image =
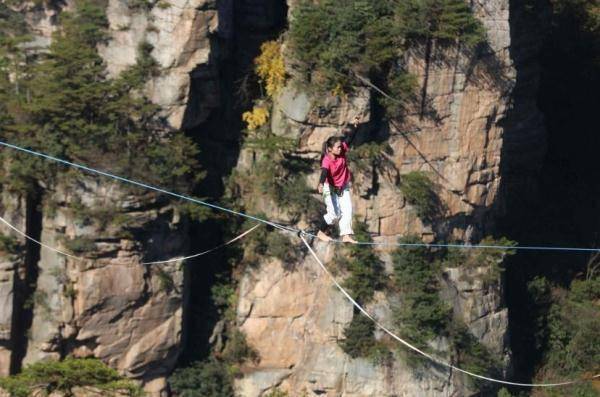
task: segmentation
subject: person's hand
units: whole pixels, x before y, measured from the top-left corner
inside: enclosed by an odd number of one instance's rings
[[[320,195],[321,194],[323,193],[323,184],[321,183],[319,183],[317,189]]]
[[[358,125],[360,120],[359,116],[356,116],[353,121],[353,126],[356,128]]]

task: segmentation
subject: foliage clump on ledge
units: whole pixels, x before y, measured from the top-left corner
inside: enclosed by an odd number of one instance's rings
[[[440,278],[447,253],[443,251],[435,251],[427,247],[419,246],[404,246],[397,249],[392,256],[394,267],[394,288],[401,293],[401,305],[393,309],[395,323],[402,335],[421,349],[431,350],[430,342],[440,337],[446,338],[450,343],[449,347],[452,351],[457,365],[473,372],[497,376],[500,365],[498,357],[479,342],[470,332],[462,321],[454,317],[452,309],[448,303],[443,301],[440,296]],[[418,236],[407,236],[399,239],[399,243],[408,244],[417,244],[422,242]],[[417,358],[422,359],[411,352],[409,356],[410,362]],[[486,386],[476,384],[477,388]]]
[[[348,272],[348,276],[344,282],[344,287],[348,289],[353,298],[361,304],[370,303],[376,290],[382,290],[385,286],[383,263],[372,246],[364,245],[353,245],[341,252],[336,264]],[[345,339],[341,340],[339,344],[343,351],[352,358],[363,357],[369,358],[374,364],[385,364],[391,357],[391,353],[387,346],[382,341],[376,340],[374,334],[375,326],[371,320],[361,314],[358,310],[354,310],[352,321],[344,330]],[[372,241],[366,223],[356,220],[354,225],[355,237],[361,241]]]
[[[187,189],[199,175],[196,157],[198,152],[193,142],[181,132],[171,131],[160,121],[159,108],[143,95],[144,84],[159,72],[159,66],[151,56],[152,46],[143,42],[138,49],[137,63],[113,78],[109,78],[104,62],[96,47],[107,40],[108,21],[104,6],[91,0],[76,0],[74,9],[60,14],[59,25],[47,53],[26,57],[22,46],[8,47],[5,41],[0,42],[0,115],[0,136],[5,141],[125,176],[168,187]],[[40,180],[51,184],[59,172],[71,176],[61,168],[31,156],[10,151],[2,151],[3,167],[1,181],[12,190],[22,192],[34,192]]]
[[[255,362],[259,361],[258,353],[249,346],[243,333],[236,329],[229,333],[227,343],[222,353],[215,352],[209,357],[201,361],[196,361],[177,369],[169,378],[169,383],[177,396],[188,397],[230,397],[234,396],[233,386],[234,378],[240,374],[240,366],[248,361]]]
[[[97,359],[85,359],[67,358],[61,361],[48,360],[38,362],[28,366],[19,374],[0,379],[0,387],[8,392],[11,397],[27,397],[33,395],[45,395],[55,392],[62,392],[66,396],[71,396],[75,388],[92,388],[100,391],[107,396],[117,396],[142,397],[144,394],[141,388],[133,382],[119,375],[117,371],[107,366]]]
[[[443,209],[441,202],[436,192],[436,189],[434,184],[426,173],[418,171],[414,171],[404,175],[402,175],[400,185],[401,190],[409,204],[415,207],[418,217],[425,222],[431,223],[442,215]]]
[[[347,91],[369,79],[376,82],[396,100],[382,100],[390,117],[397,117],[403,110],[405,103],[413,98],[414,80],[409,77],[402,63],[403,53],[411,48],[423,46],[430,51],[433,41],[442,46],[457,45],[464,47],[473,47],[485,40],[484,29],[464,0],[409,0],[405,1],[383,0],[325,0],[317,2],[304,0],[294,10],[290,25],[290,49],[297,62],[296,66],[312,86],[336,92]],[[429,57],[426,53],[426,63],[429,64]]]
[[[527,291],[531,301],[526,302],[527,308],[533,319],[532,339],[537,351],[541,353],[540,361],[541,365],[534,376],[535,382],[549,382],[558,379],[588,378],[597,373],[600,360],[600,307],[600,277],[594,274],[594,268],[589,268],[584,277],[579,277],[573,280],[569,290],[541,276],[537,276],[527,284]],[[583,382],[564,387],[565,395],[591,397],[599,395],[592,382]]]

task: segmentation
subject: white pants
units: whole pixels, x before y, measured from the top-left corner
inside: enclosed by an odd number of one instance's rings
[[[353,235],[352,224],[352,205],[349,184],[346,184],[342,190],[341,196],[331,191],[329,184],[325,183],[323,187],[323,195],[326,206],[327,212],[324,216],[325,221],[329,226],[337,222],[340,230],[340,236],[349,235]]]

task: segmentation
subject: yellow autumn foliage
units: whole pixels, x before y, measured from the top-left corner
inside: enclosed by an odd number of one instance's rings
[[[255,130],[260,127],[264,125],[268,121],[269,115],[269,111],[267,108],[260,106],[254,106],[252,111],[247,111],[242,114],[242,120],[246,123],[249,130]]]
[[[254,60],[256,67],[256,72],[265,86],[266,92],[269,97],[272,97],[284,86],[286,77],[285,72],[285,67],[283,57],[281,53],[281,44],[276,41],[267,41],[261,45],[261,54]]]
[[[347,96],[345,92],[344,88],[339,82],[333,89],[331,92],[332,94],[333,95],[337,97],[343,97],[345,98]]]

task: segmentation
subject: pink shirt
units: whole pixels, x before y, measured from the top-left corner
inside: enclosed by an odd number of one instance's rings
[[[337,188],[341,188],[348,183],[351,177],[351,173],[347,165],[346,154],[349,148],[347,142],[342,142],[342,148],[340,156],[333,158],[333,156],[329,154],[325,155],[322,160],[321,167],[328,170],[327,178],[326,180],[329,185]]]

